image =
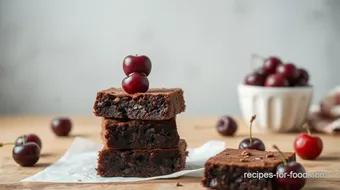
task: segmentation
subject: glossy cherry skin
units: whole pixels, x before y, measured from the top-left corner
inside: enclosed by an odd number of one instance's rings
[[[233,136],[237,130],[238,129],[238,125],[237,124],[233,118],[229,116],[222,116],[217,123],[217,130],[221,135],[226,136]]]
[[[22,166],[31,166],[35,165],[38,161],[40,157],[40,148],[36,143],[32,142],[27,142],[26,144],[22,145],[18,145],[14,147],[12,152],[12,156],[16,163]]]
[[[283,75],[279,74],[273,74],[269,75],[266,79],[265,84],[266,87],[285,87],[289,86],[289,82],[288,81]]]
[[[239,149],[253,149],[263,151],[265,151],[265,147],[264,142],[257,138],[252,138],[252,143],[250,143],[250,138],[245,138],[247,139],[242,140],[239,145]]]
[[[305,186],[307,179],[305,168],[300,164],[298,162],[292,161],[288,162],[286,166],[283,164],[278,165],[276,169],[276,176],[275,180],[283,190],[299,190],[303,188]]]
[[[302,133],[297,136],[294,141],[294,149],[297,155],[301,158],[307,160],[313,160],[317,158],[321,153],[323,149],[323,142],[320,137],[309,135],[305,133]]]
[[[292,81],[296,80],[299,76],[299,72],[297,68],[296,68],[294,64],[290,63],[286,63],[288,64],[282,64],[277,67],[276,73],[283,75],[288,81]]]
[[[15,145],[23,145],[24,140],[24,138],[26,143],[29,142],[33,142],[37,144],[40,148],[41,150],[42,146],[41,139],[35,134],[30,134],[26,135],[23,135],[17,138],[15,142]]]
[[[68,136],[72,128],[72,123],[70,119],[68,118],[54,118],[51,122],[51,128],[54,133],[58,136]]]
[[[305,69],[299,68],[301,69],[298,69],[299,76],[298,76],[296,80],[295,80],[293,85],[296,86],[308,86],[309,78],[309,74]]]
[[[277,57],[272,56],[264,60],[263,68],[264,70],[267,74],[271,74],[275,73],[278,66],[282,64],[282,61]]]
[[[140,73],[144,73],[147,77],[150,73],[152,68],[151,60],[147,56],[143,55],[130,55],[126,57],[125,57],[123,61],[123,70],[126,75],[127,76],[128,76],[132,73],[136,72]]]
[[[303,78],[307,80],[308,82],[309,78],[309,74],[305,69],[301,68],[298,69],[299,77],[302,78]]]
[[[262,67],[257,69],[256,68],[255,73],[264,77],[265,79],[268,75],[268,73],[266,73],[265,69]]]
[[[148,79],[145,74],[141,73],[132,73],[127,77],[122,80],[122,87],[126,93],[130,94],[139,93],[143,93],[148,91],[149,87],[149,83]]]
[[[247,75],[244,81],[244,84],[248,85],[257,86],[264,86],[265,78],[265,77],[259,74],[255,73],[250,73],[252,74]]]

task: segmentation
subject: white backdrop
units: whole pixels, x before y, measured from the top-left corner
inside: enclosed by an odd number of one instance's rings
[[[249,71],[249,59],[252,52],[264,55],[279,55],[285,60],[293,62],[308,69],[316,89],[314,100],[315,103],[340,81],[339,71],[340,49],[340,1],[334,0],[323,1],[319,0],[260,0],[256,1],[236,0],[184,0],[114,0],[110,1],[64,0],[53,1],[45,0],[0,0],[0,114],[92,114],[92,107],[96,91],[113,86],[119,86],[124,75],[122,69],[122,60],[126,55],[138,53],[148,55],[153,63],[153,69],[149,78],[152,87],[180,87],[184,89],[187,106],[187,114],[239,114],[239,107],[237,99],[236,86]]]

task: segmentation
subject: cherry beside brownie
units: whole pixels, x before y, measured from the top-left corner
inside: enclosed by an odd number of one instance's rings
[[[143,93],[127,94],[123,89],[119,88],[110,88],[99,92],[98,91],[94,105],[94,114],[99,117],[121,119],[146,120],[167,120],[173,118],[178,114],[185,111],[185,103],[183,95],[183,90],[179,88],[172,88],[168,89],[164,88],[150,88],[147,92]]]
[[[150,177],[170,174],[181,170],[184,168],[186,159],[187,151],[186,153],[187,144],[185,140],[180,140],[179,144],[176,148],[162,149],[135,149],[127,150],[113,149],[105,147],[99,152],[97,174],[103,177]]]
[[[164,148],[170,148],[177,147],[180,139],[179,135],[177,131],[176,119],[174,118],[168,120],[156,121],[134,120],[111,119],[103,118],[102,121],[102,131],[101,133],[103,142],[107,147],[119,149],[141,149]]]
[[[276,152],[261,151],[252,149],[247,150],[235,149],[227,149],[208,160],[205,165],[204,177],[201,184],[205,187],[215,189],[241,189],[239,190],[257,189],[261,190],[264,189],[269,190],[280,189],[275,181],[276,167],[282,163],[280,153]],[[287,152],[282,154],[287,161],[295,161],[296,158],[295,153]],[[262,178],[258,176],[262,174]]]

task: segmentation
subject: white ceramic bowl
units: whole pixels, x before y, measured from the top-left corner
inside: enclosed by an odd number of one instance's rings
[[[253,124],[253,127],[258,129],[258,131],[269,132],[287,132],[300,131],[306,119],[313,95],[313,87],[268,87],[252,86],[241,84],[238,87],[238,92],[240,105],[243,117],[246,122],[249,123],[252,116],[256,114],[256,119]]]

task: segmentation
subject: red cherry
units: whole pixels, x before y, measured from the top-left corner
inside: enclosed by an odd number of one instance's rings
[[[247,75],[244,81],[244,84],[255,86],[264,86],[265,78],[264,76],[256,73],[252,73],[252,74]]]
[[[282,61],[277,57],[272,56],[264,60],[264,64],[263,67],[264,71],[268,74],[272,74],[276,72],[277,67],[282,64]]]
[[[286,77],[287,80],[292,81],[296,80],[299,76],[299,72],[297,68],[296,68],[294,64],[290,63],[286,64],[282,64],[277,67],[276,71],[277,73],[282,75]]]
[[[288,80],[282,75],[280,74],[272,74],[268,76],[265,82],[265,86],[268,87],[285,87],[289,86]]]
[[[54,118],[51,122],[51,127],[53,132],[58,136],[68,136],[72,128],[72,123],[70,119],[68,118]]]
[[[309,78],[309,74],[305,69],[301,68],[299,69],[298,70],[300,79],[301,78],[303,78],[307,80],[308,82]]]
[[[305,185],[307,180],[306,171],[304,167],[299,163],[295,161],[293,161],[287,162],[285,159],[283,154],[275,144],[273,148],[277,150],[280,154],[281,159],[283,163],[278,165],[276,168],[276,172],[275,173],[276,177],[275,180],[280,187],[280,189],[287,190],[298,190],[302,189]]]
[[[218,121],[216,126],[219,133],[224,136],[233,136],[237,130],[238,126],[234,119],[232,117],[228,116],[222,116]]]
[[[305,69],[299,68],[301,69],[298,69],[299,76],[297,78],[294,82],[293,85],[296,86],[308,86],[309,78],[309,74]]]
[[[124,73],[128,76],[132,73],[136,72],[140,73],[144,73],[147,77],[150,74],[152,67],[151,61],[147,56],[143,55],[130,55],[126,57],[125,57],[123,61],[123,67]]]
[[[294,148],[297,155],[301,158],[307,160],[313,160],[317,158],[321,153],[323,149],[323,142],[320,137],[314,136],[312,136],[310,131],[308,125],[305,125],[305,126],[307,130],[307,134],[305,133],[303,133],[297,136],[294,141]]]
[[[30,134],[26,135],[23,135],[17,138],[15,142],[15,145],[23,145],[25,141],[26,142],[33,142],[37,144],[40,148],[40,149],[42,148],[42,144],[40,138],[35,134]]]
[[[149,88],[149,83],[148,79],[144,73],[132,73],[127,77],[122,80],[122,87],[126,93],[127,92],[129,94],[140,93],[147,92],[147,91]]]
[[[36,143],[32,142],[27,142],[22,145],[18,145],[14,147],[12,152],[12,156],[15,162],[21,166],[31,166],[35,165],[38,161],[40,157],[40,148]]]
[[[249,127],[250,129],[249,138],[246,138],[242,140],[239,144],[239,149],[254,149],[262,151],[265,151],[265,147],[264,143],[260,139],[252,137],[252,124],[255,119],[256,119],[256,115],[252,116],[252,117],[250,121],[250,125]]]

